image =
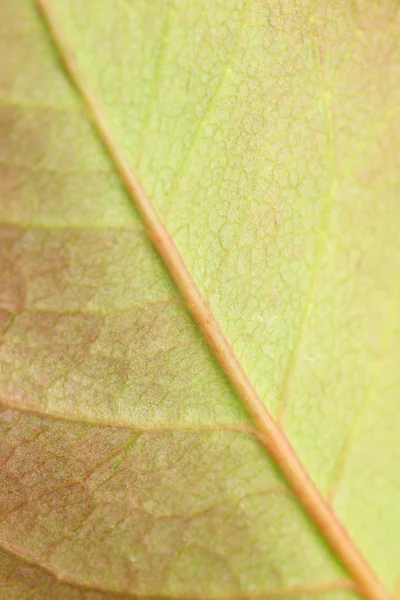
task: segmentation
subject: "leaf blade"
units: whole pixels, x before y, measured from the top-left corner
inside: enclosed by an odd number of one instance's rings
[[[222,312],[227,308],[222,303],[220,309],[220,314],[222,314]],[[231,286],[231,291],[229,291],[229,287],[227,288],[229,293],[228,295],[232,293],[232,290],[234,293],[234,287]],[[227,322],[225,318],[225,324],[224,322],[225,327],[223,328],[226,328],[229,324],[229,318]],[[291,436],[295,438],[296,437],[295,432],[296,434],[296,428],[294,431],[294,436]],[[297,425],[301,422],[298,423],[296,420],[296,422],[291,425]],[[390,572],[392,573],[396,572],[394,570]],[[179,223],[179,221],[177,218],[177,223]],[[261,314],[261,318],[265,318],[262,316]],[[155,195],[158,196],[159,196],[159,194]],[[183,240],[184,241],[182,237],[181,240]],[[233,265],[234,267],[234,263],[232,263]],[[72,2],[71,7],[73,4]],[[67,6],[67,5],[68,4],[64,5]],[[250,313],[251,315],[251,310]],[[292,406],[294,405],[289,405]],[[319,478],[319,473],[318,476]],[[240,237],[239,239],[241,239]],[[300,441],[302,441],[301,439]],[[390,576],[392,576],[391,574]],[[69,11],[69,8],[68,9]],[[254,215],[253,216],[254,218]],[[223,298],[223,295],[222,296]]]
[[[302,503],[368,598],[375,599],[389,597],[387,592],[329,505],[316,487],[294,452],[281,428],[277,426],[236,357],[234,352],[204,300],[175,245],[140,183],[126,161],[123,150],[106,120],[100,104],[85,83],[84,78],[52,11],[51,6],[46,0],[38,2],[48,23],[54,40],[67,70],[88,106],[95,126],[116,167],[134,203],[137,207],[146,225],[151,240],[163,259],[200,328],[209,342],[222,367],[260,429],[261,441],[280,467]],[[329,222],[334,200],[332,186],[328,195],[328,201],[322,213],[323,236],[317,240],[316,265],[312,273],[309,304],[311,304],[319,271],[319,264],[324,252],[324,236]],[[249,15],[249,3],[242,9],[245,16],[238,35],[240,45]],[[328,147],[332,144],[331,119],[328,111]],[[300,342],[304,328],[302,323],[292,356],[297,354],[296,347]],[[334,169],[334,156],[328,151],[330,170]],[[221,81],[231,69],[227,66]],[[306,306],[303,322],[309,310]],[[289,361],[289,372],[293,369]]]

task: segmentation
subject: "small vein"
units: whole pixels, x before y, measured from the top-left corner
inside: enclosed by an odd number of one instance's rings
[[[19,600],[26,600],[30,598],[38,598],[37,594],[41,590],[45,591],[48,586],[48,584],[44,584],[33,587],[27,593],[22,596],[19,597]]]
[[[155,101],[158,95],[161,81],[161,76],[164,63],[167,54],[168,40],[171,29],[174,11],[171,4],[171,0],[167,0],[168,4],[167,9],[167,14],[165,18],[164,29],[162,35],[160,52],[158,53],[156,67],[153,79],[153,83],[150,102],[148,104],[140,135],[138,146],[137,158],[136,160],[138,165],[140,164],[146,144],[146,136],[148,129],[154,110]]]
[[[187,424],[178,423],[162,424],[158,425],[152,424],[135,425],[125,421],[108,419],[105,421],[91,417],[86,418],[67,415],[54,411],[46,411],[20,404],[19,402],[13,402],[11,398],[0,397],[0,414],[9,410],[28,415],[42,419],[52,420],[64,423],[75,424],[92,427],[97,427],[107,429],[121,429],[133,432],[139,434],[149,434],[160,435],[166,433],[178,433],[185,432],[197,434],[224,433],[236,433],[248,435],[256,438],[260,437],[258,431],[251,427],[245,425],[235,424]]]
[[[65,315],[72,316],[77,316],[81,315],[86,316],[97,316],[103,318],[129,314],[132,310],[151,307],[154,306],[161,306],[170,304],[179,306],[183,303],[180,297],[167,297],[156,300],[151,300],[140,302],[132,302],[127,308],[116,310],[110,310],[109,312],[86,308],[80,308],[76,310],[70,310],[62,308],[58,309],[47,308],[25,307],[19,310],[11,311],[14,318],[22,314],[54,315],[61,317]],[[1,337],[4,337],[6,332],[11,329],[12,322],[11,321],[3,331]]]
[[[314,595],[322,593],[328,593],[333,591],[344,590],[356,592],[357,589],[353,582],[346,580],[337,580],[313,586],[296,586],[291,588],[274,590],[269,590],[259,593],[247,593],[224,596],[214,596],[200,597],[193,594],[187,595],[139,593],[134,591],[111,590],[100,585],[77,582],[69,577],[59,573],[52,567],[37,560],[25,555],[16,549],[7,547],[4,543],[0,542],[0,548],[5,554],[41,571],[46,574],[56,583],[60,585],[66,585],[82,591],[83,590],[107,594],[107,597],[120,598],[129,598],[139,600],[147,599],[145,600],[264,600],[276,598],[284,598],[296,595]]]
[[[75,116],[87,116],[86,110],[82,106],[72,107],[70,106],[54,105],[43,103],[27,103],[17,100],[1,97],[0,98],[0,108],[6,107],[7,108],[15,108],[23,110],[34,110],[46,112],[51,111],[53,112],[67,114]]]
[[[41,223],[36,221],[31,223],[28,222],[24,223],[20,221],[14,221],[10,219],[2,219],[1,224],[11,227],[17,227],[25,231],[39,230],[49,232],[75,231],[80,232],[85,231],[106,233],[114,230],[108,224],[96,223],[91,224],[90,222],[86,224],[70,222],[69,224],[64,224],[57,222],[51,223]],[[122,225],[118,227],[118,232],[125,233],[130,233],[134,234],[143,232],[143,228],[139,226]]]
[[[30,172],[36,172],[63,175],[69,175],[78,174],[83,176],[88,175],[113,175],[113,169],[93,168],[72,168],[68,169],[64,168],[60,169],[53,167],[48,167],[42,163],[36,164],[29,164],[21,162],[17,162],[7,161],[3,159],[0,159],[0,166],[6,167],[17,170],[23,169]]]
[[[327,156],[329,168],[329,177],[330,185],[317,236],[313,269],[307,298],[297,334],[284,376],[279,401],[278,422],[282,422],[289,399],[290,391],[296,366],[299,358],[304,337],[307,330],[309,318],[313,311],[316,292],[321,271],[323,259],[326,249],[326,241],[333,209],[337,183],[337,171],[335,155],[333,145],[333,125],[330,95],[323,77],[320,54],[318,48],[316,26],[316,18],[312,17],[311,21],[313,30],[314,50],[316,57],[317,67],[325,109],[327,128]]]
[[[204,126],[211,114],[225,85],[229,78],[232,66],[241,46],[245,34],[250,6],[250,0],[248,0],[245,6],[241,25],[236,39],[236,43],[234,48],[230,55],[229,60],[225,63],[224,68],[213,94],[203,114],[198,121],[189,147],[185,155],[178,171],[172,181],[169,196],[169,206],[171,206],[177,192],[179,183],[184,175],[188,166],[190,165],[191,158],[201,134]],[[165,213],[165,219],[168,219],[168,209]]]
[[[140,222],[138,223],[132,222],[132,225],[119,226],[118,228],[104,224],[94,224],[72,223],[64,224],[55,222],[53,223],[28,222],[24,223],[19,220],[15,220],[2,218],[1,223],[2,227],[6,226],[12,228],[19,229],[23,232],[32,231],[43,231],[50,232],[63,231],[80,232],[84,231],[91,232],[105,232],[110,233],[115,232],[119,234],[123,232],[139,235],[144,235],[144,230],[143,226]]]
[[[380,351],[375,360],[375,364],[372,371],[372,376],[368,391],[355,416],[351,427],[340,452],[333,472],[333,476],[327,494],[328,499],[332,503],[336,492],[339,486],[345,470],[346,460],[349,455],[352,446],[359,430],[362,419],[375,395],[379,379],[383,366],[382,357],[389,341],[390,333],[394,330],[393,325],[395,316],[398,311],[396,306],[396,310],[391,311],[387,318],[382,337],[383,341]]]

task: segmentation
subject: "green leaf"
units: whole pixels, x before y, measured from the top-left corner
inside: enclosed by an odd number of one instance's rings
[[[45,599],[172,598],[207,600],[286,598],[300,600],[311,595],[325,600],[384,599],[399,589],[400,478],[398,473],[400,422],[398,361],[400,342],[399,294],[400,90],[399,3],[386,0],[353,3],[249,0],[85,0],[47,0],[39,11],[33,0],[0,2],[0,122],[0,400],[1,404],[0,597]],[[136,174],[147,193],[137,190]]]

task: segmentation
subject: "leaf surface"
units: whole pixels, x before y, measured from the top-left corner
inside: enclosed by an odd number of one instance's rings
[[[398,550],[400,488],[397,470],[400,427],[398,392],[399,209],[399,18],[395,3],[313,3],[112,1],[53,0],[50,4],[82,74],[131,165],[135,169],[198,287],[261,399],[284,430],[319,490],[329,501],[373,570],[393,592],[399,575]],[[1,312],[0,387],[2,414],[1,574],[4,597],[70,598],[143,597],[227,598],[316,597],[348,600],[355,586],[253,433],[255,427],[242,402],[207,345],[155,250],[80,98],[63,69],[33,1],[0,1],[1,54],[10,58],[0,69]]]

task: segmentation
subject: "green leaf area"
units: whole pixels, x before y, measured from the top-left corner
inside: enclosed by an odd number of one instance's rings
[[[33,0],[0,0],[0,600],[63,600],[264,600],[268,599],[377,600],[400,597],[400,4],[393,0],[48,0],[40,10]],[[123,156],[140,181],[202,298],[229,343],[230,350],[310,478],[301,495],[263,442],[264,433],[210,346],[158,252],[101,136],[82,90],[91,93]],[[352,542],[334,544],[306,503],[308,485],[325,500],[333,524]],[[70,78],[71,56],[60,47],[45,15],[48,6],[81,74],[81,90]],[[361,562],[360,578],[350,559]]]

